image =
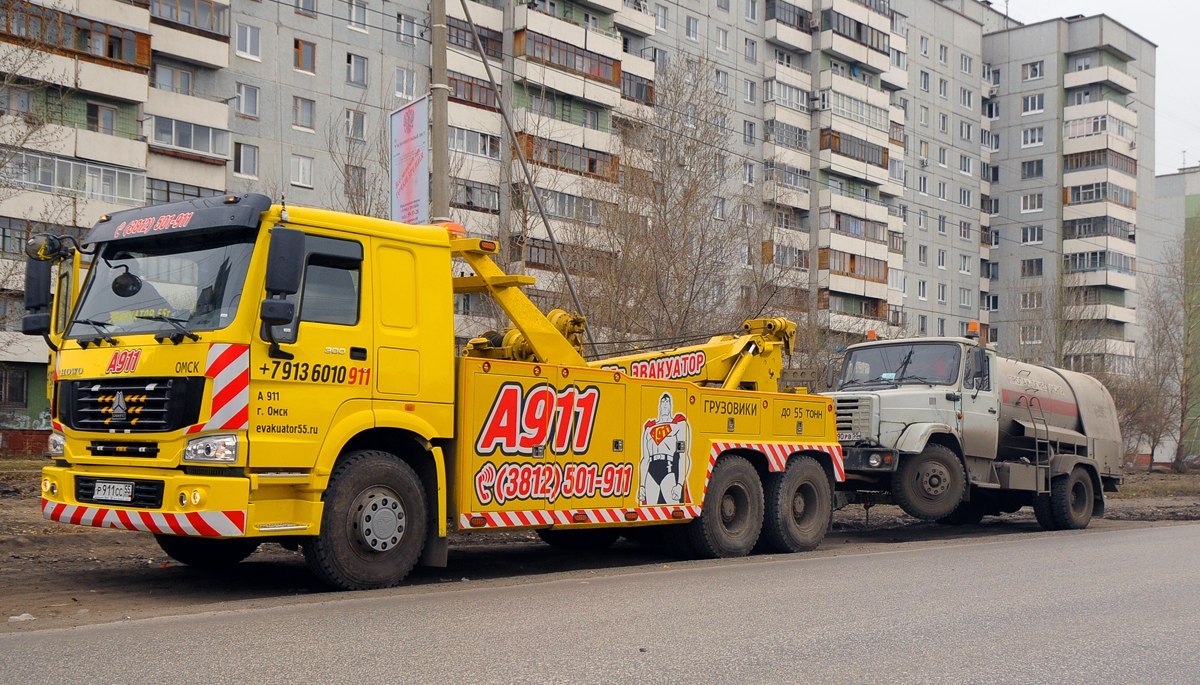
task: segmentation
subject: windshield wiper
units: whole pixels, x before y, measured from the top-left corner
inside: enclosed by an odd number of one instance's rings
[[[857,379],[851,379],[844,382],[839,386],[839,390],[852,386],[859,385],[875,384],[877,383],[896,384],[896,380],[887,380],[881,376],[869,380]]]
[[[101,340],[115,346],[120,342],[105,331],[111,324],[101,321],[91,319],[77,318],[73,323],[82,323],[92,326],[97,333],[99,337],[89,340],[79,339],[85,350],[88,343],[98,345]]]
[[[924,377],[920,376],[913,375],[909,375],[901,378],[897,378],[896,381],[898,384],[908,380],[916,381],[920,383],[928,384],[930,387],[934,387],[935,385],[932,381]]]
[[[178,332],[174,335],[169,336],[163,335],[155,335],[155,340],[160,343],[165,340],[169,339],[176,345],[181,343],[185,338],[189,338],[194,341],[199,341],[200,337],[185,326],[183,325],[188,320],[175,318],[163,315],[138,315],[136,319],[155,321],[168,323]]]

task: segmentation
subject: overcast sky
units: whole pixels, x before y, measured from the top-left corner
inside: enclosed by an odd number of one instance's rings
[[[1200,61],[1200,2],[1192,0],[1008,0],[1009,16],[1026,23],[1079,14],[1090,15],[1105,14],[1122,23],[1157,45],[1156,96],[1156,174],[1173,173],[1181,164],[1186,150],[1188,166],[1200,163],[1200,87],[1200,81],[1195,70]],[[1004,11],[1005,0],[994,0],[993,7]]]

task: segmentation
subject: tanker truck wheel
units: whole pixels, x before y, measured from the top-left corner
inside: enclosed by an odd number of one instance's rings
[[[1089,525],[1094,509],[1094,493],[1092,481],[1086,469],[1077,465],[1069,475],[1056,477],[1052,481],[1050,499],[1051,508],[1054,519],[1060,529],[1084,529]]]
[[[764,499],[762,485],[756,470],[747,460],[739,456],[726,456],[719,460],[712,472],[700,517],[685,525],[687,539],[696,555],[702,558],[721,558],[746,556],[751,552],[762,530],[764,514]]]
[[[1046,494],[1036,494],[1033,499],[1033,507],[1036,519],[1039,525],[1043,530],[1052,531],[1059,530],[1060,527],[1053,512],[1053,508],[1051,502],[1051,496]]]
[[[621,530],[613,528],[571,530],[539,529],[535,532],[541,540],[552,547],[582,551],[606,549],[616,542],[621,534]]]
[[[892,493],[896,501],[906,513],[918,519],[934,521],[951,515],[962,500],[966,485],[963,467],[956,455],[947,447],[930,442],[919,455],[905,456],[892,480]]]
[[[832,513],[832,496],[829,480],[822,466],[810,456],[797,456],[790,460],[784,473],[770,474],[765,485],[765,515],[762,535],[768,549],[779,552],[789,553],[810,551],[817,548],[829,529]]]
[[[162,550],[171,558],[178,562],[197,568],[207,570],[218,570],[232,566],[242,561],[252,554],[259,547],[259,540],[245,538],[217,539],[156,534],[155,539]]]
[[[329,487],[325,492],[320,534],[305,541],[303,549],[308,567],[323,583],[338,589],[351,590],[382,588],[397,585],[416,564],[424,547],[427,529],[427,509],[425,493],[418,475],[408,464],[391,454],[376,450],[350,452],[339,460],[331,475]]]

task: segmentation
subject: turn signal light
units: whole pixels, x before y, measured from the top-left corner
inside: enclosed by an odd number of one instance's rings
[[[588,516],[583,513],[575,513],[572,517],[573,522],[578,523],[588,523]]]

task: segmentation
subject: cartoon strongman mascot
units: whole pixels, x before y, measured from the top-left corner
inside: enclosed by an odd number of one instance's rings
[[[648,420],[644,427],[640,468],[641,483],[638,493],[639,504],[647,505],[682,504],[690,500],[685,486],[690,468],[690,458],[688,454],[689,429],[686,417],[681,413],[674,413],[670,394],[664,392],[660,399],[658,418]]]

